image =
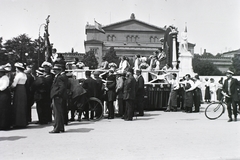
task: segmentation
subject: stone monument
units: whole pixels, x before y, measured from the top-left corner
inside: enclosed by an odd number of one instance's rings
[[[196,74],[193,71],[192,64],[192,60],[193,56],[191,52],[188,51],[188,47],[187,34],[187,26],[185,26],[185,30],[181,33],[181,39],[179,47],[179,53],[180,51],[179,59],[180,63],[179,64],[179,77],[182,77],[186,75],[187,74],[191,74],[189,75],[193,76]]]

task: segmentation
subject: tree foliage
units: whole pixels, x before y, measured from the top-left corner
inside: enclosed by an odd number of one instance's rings
[[[9,62],[8,55],[7,57],[6,52],[4,48],[3,49],[2,41],[2,37],[0,37],[0,66],[5,64]]]
[[[84,56],[84,57],[82,61],[85,65],[86,66],[87,66],[91,69],[96,69],[98,66],[98,62],[93,51],[91,51],[87,52]]]
[[[115,52],[114,47],[111,47],[107,53],[106,53],[104,57],[105,59],[108,63],[112,63],[112,62],[118,65],[120,63],[120,59],[119,58],[116,54],[116,50]]]
[[[16,37],[15,37],[11,39],[6,41],[3,46],[6,50],[7,53],[12,53],[10,54],[9,55],[12,63],[13,63],[17,61],[25,63],[33,63],[28,61],[33,60],[34,60],[37,58],[36,55],[36,42],[32,41],[31,38],[27,37],[29,36],[25,34],[23,34]]]
[[[209,61],[203,61],[198,58],[194,57],[192,62],[193,66],[193,70],[194,72],[199,74],[200,75],[205,75],[203,76],[210,75],[222,75],[222,73],[214,64]]]
[[[240,55],[237,54],[236,53],[232,59],[232,65],[229,69],[233,70],[235,75],[240,75]]]

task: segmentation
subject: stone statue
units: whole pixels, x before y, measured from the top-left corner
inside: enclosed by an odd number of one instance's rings
[[[187,31],[186,33],[185,31],[181,33],[181,40],[179,50],[180,48],[180,53],[183,53],[188,52],[188,48],[187,35]]]

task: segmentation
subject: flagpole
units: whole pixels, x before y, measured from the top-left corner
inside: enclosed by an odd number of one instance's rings
[[[92,38],[96,40],[96,29],[95,24],[96,22],[94,17],[94,38]]]

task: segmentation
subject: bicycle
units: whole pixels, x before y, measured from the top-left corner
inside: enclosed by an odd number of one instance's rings
[[[221,100],[222,101],[216,102],[214,102],[208,105],[205,110],[205,115],[208,119],[213,120],[217,119],[222,116],[225,111],[225,107],[226,105],[224,96]]]
[[[78,101],[76,103],[78,111],[80,110],[84,110],[81,108],[85,108],[84,111],[84,113],[85,117],[89,117],[89,121],[93,121],[93,122],[101,120],[103,118],[103,114],[104,108],[102,103],[98,98],[94,97],[87,98],[85,95],[84,100],[84,102],[83,103]],[[87,112],[86,110],[87,107]]]

